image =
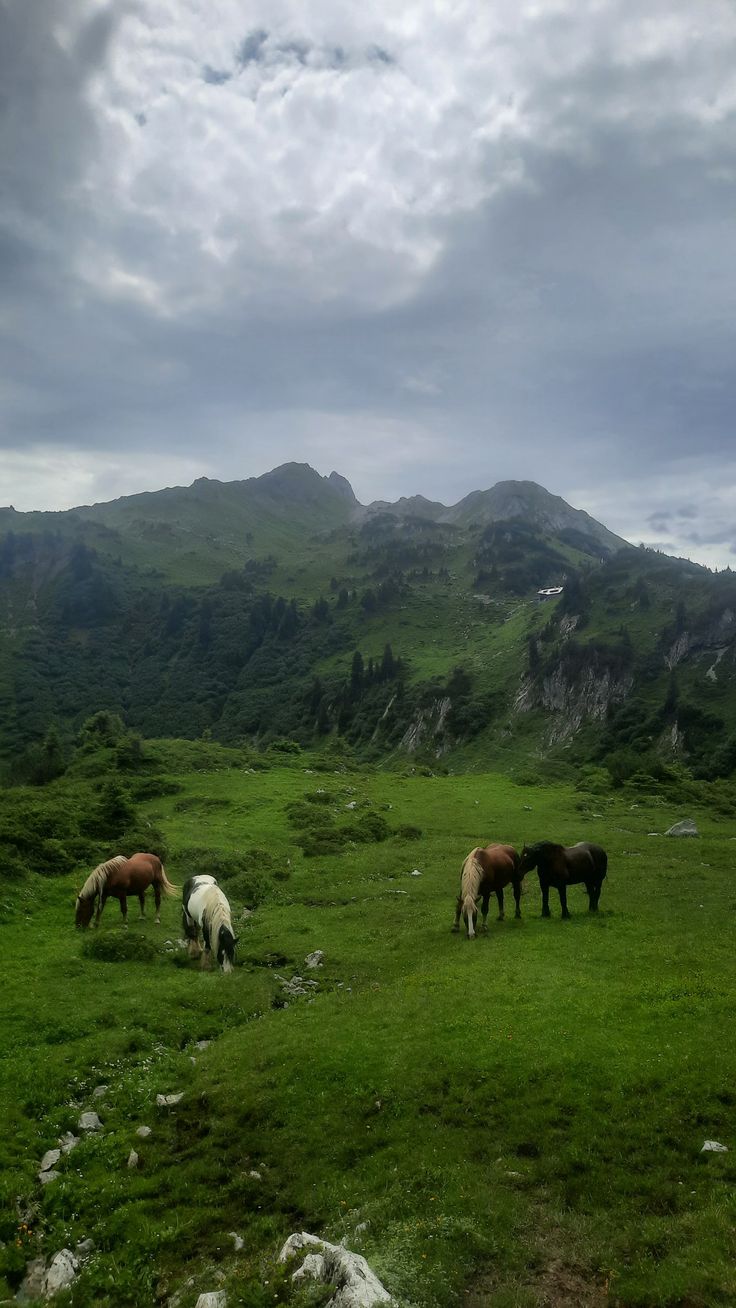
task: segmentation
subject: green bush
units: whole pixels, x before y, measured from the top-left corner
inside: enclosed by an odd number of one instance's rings
[[[387,821],[380,814],[373,812],[362,813],[348,833],[349,838],[357,842],[363,843],[380,842],[386,840],[391,833],[391,829]]]
[[[82,946],[82,953],[87,957],[100,962],[142,962],[149,963],[155,960],[158,952],[155,946],[147,937],[117,930],[100,933],[90,933],[85,936]]]
[[[29,869],[15,846],[3,843],[0,846],[0,878],[7,880],[22,880],[27,874]]]
[[[397,838],[407,840],[417,840],[421,838],[423,834],[422,829],[414,825],[408,824],[397,827],[395,834]]]

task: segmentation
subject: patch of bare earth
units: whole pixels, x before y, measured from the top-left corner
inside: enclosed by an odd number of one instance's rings
[[[607,1285],[598,1283],[583,1269],[554,1260],[534,1274],[518,1287],[537,1308],[606,1308],[611,1303]],[[473,1286],[467,1288],[464,1301],[468,1308],[492,1308],[496,1296],[501,1289],[498,1276],[492,1273],[478,1278]]]

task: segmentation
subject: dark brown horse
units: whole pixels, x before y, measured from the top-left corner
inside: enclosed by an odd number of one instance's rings
[[[503,920],[504,914],[503,888],[512,883],[516,906],[515,917],[521,917],[520,901],[523,873],[520,868],[519,856],[512,846],[495,844],[485,848],[475,847],[466,858],[461,871],[461,888],[457,901],[453,931],[459,930],[461,914],[465,923],[468,938],[474,938],[477,919],[477,902],[480,897],[482,904],[482,931],[486,931],[490,896],[493,891],[496,895],[499,909],[499,920]]]
[[[548,841],[541,841],[529,847],[524,846],[521,853],[520,868],[523,874],[533,868],[537,868],[542,896],[542,917],[550,917],[549,890],[551,886],[558,890],[563,918],[570,918],[567,906],[567,885],[584,883],[589,897],[589,912],[597,911],[603,881],[607,873],[607,854],[600,846],[585,842],[580,842],[570,848]]]
[[[141,917],[144,917],[144,896],[147,888],[153,885],[156,908],[156,923],[160,923],[160,908],[162,891],[169,895],[179,894],[179,888],[170,883],[158,856],[148,853],[135,853],[130,858],[120,855],[100,864],[88,877],[77,898],[75,923],[78,928],[90,926],[96,898],[98,903],[94,926],[98,926],[107,898],[113,896],[119,899],[124,925],[127,926],[127,896],[132,893],[138,896],[141,908]]]

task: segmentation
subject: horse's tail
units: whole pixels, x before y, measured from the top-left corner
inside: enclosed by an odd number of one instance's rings
[[[161,884],[165,894],[171,896],[179,896],[181,893],[181,888],[170,882],[166,874],[163,864],[161,864]]]

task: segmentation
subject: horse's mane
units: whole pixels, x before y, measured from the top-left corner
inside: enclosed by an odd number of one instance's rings
[[[562,850],[564,848],[560,844],[547,840],[541,840],[532,845],[527,847],[527,852],[537,855],[551,854],[553,852]]]
[[[464,902],[470,897],[475,903],[483,875],[483,869],[478,860],[477,856],[480,851],[479,847],[475,847],[465,859],[461,873],[461,897]]]
[[[126,856],[118,855],[98,865],[89,876],[85,882],[79,894],[80,899],[90,899],[100,893],[111,871],[123,863],[128,861]]]
[[[207,924],[212,948],[216,951],[220,928],[224,926],[233,934],[229,902],[218,884],[209,886],[207,895],[204,897],[202,915]]]

